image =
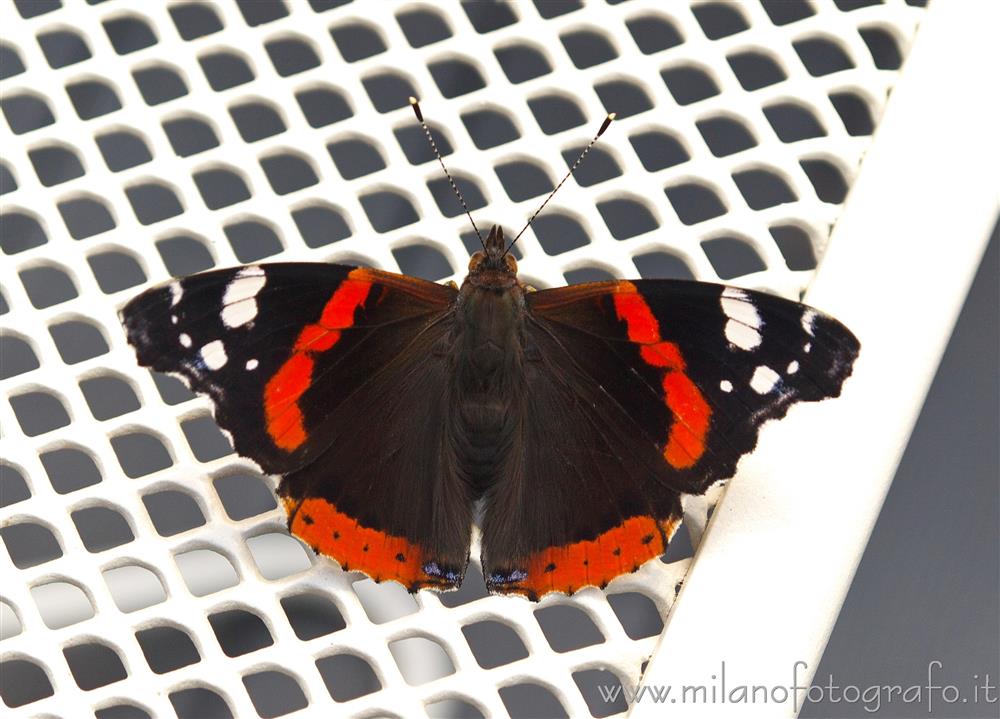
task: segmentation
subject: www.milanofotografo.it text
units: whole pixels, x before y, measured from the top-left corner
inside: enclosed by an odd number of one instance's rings
[[[865,711],[873,713],[888,704],[921,705],[929,713],[943,705],[962,704],[996,705],[998,701],[998,686],[995,678],[988,673],[973,675],[964,687],[940,679],[944,663],[938,660],[928,661],[926,678],[913,684],[839,685],[831,674],[824,680],[816,676],[811,684],[806,682],[808,664],[803,661],[794,662],[790,685],[757,685],[734,682],[728,677],[725,660],[721,662],[719,672],[711,675],[708,683],[673,686],[669,684],[640,684],[632,690],[618,685],[598,685],[600,699],[606,703],[615,703],[622,699],[629,705],[641,703],[672,704],[768,704],[783,705],[791,702],[796,712],[807,702],[829,701],[834,704],[861,704]]]

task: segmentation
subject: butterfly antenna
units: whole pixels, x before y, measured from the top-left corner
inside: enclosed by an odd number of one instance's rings
[[[445,174],[450,185],[465,211],[485,251],[485,245],[481,234],[473,219],[470,211],[456,183],[450,174],[443,161],[442,156],[425,121],[417,99],[415,97],[409,96],[409,102],[442,169]]]
[[[607,116],[596,134],[582,151],[563,178],[545,200],[532,215],[526,224],[509,245],[505,253],[510,251],[513,246],[526,229],[531,225],[534,220],[577,168],[600,137],[607,130],[611,123],[616,117],[616,113],[611,112]]]

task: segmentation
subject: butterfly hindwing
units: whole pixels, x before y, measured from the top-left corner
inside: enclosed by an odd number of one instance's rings
[[[482,558],[494,591],[539,595],[549,591],[571,592],[583,584],[600,585],[662,551],[680,516],[679,494],[704,492],[712,483],[732,476],[740,458],[754,448],[763,422],[782,417],[792,403],[838,396],[860,347],[853,335],[835,320],[805,306],[770,295],[712,284],[656,280],[594,283],[527,294],[529,354],[537,357],[527,376],[529,401],[522,441],[525,460],[487,499]],[[510,520],[527,529],[527,537],[514,538],[503,529]],[[491,523],[491,512],[503,511],[507,520]]]
[[[348,567],[413,586],[452,586],[459,582],[468,552],[471,506],[448,463],[443,422],[425,422],[425,416],[443,413],[443,364],[433,351],[445,332],[456,289],[378,270],[325,264],[281,263],[214,271],[179,280],[140,295],[122,309],[122,320],[142,366],[179,374],[195,389],[213,398],[217,423],[231,434],[236,451],[256,461],[266,472],[284,475],[279,489],[290,512],[290,529],[316,549]],[[451,513],[452,521],[435,525],[422,497]]]

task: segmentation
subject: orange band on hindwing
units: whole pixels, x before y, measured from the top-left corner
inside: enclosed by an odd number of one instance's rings
[[[712,412],[702,393],[686,373],[686,366],[681,352],[677,344],[662,340],[658,322],[647,303],[633,283],[622,281],[613,299],[617,318],[626,323],[629,340],[640,345],[640,355],[647,364],[663,371],[661,382],[665,404],[674,418],[663,450],[663,456],[670,465],[678,469],[692,467],[703,455]]]
[[[341,337],[340,330],[353,326],[356,309],[365,304],[373,283],[357,278],[363,276],[363,270],[355,269],[341,283],[327,302],[317,323],[308,325],[300,331],[293,348],[292,354],[269,380],[264,391],[264,407],[267,432],[277,447],[289,452],[296,450],[306,441],[308,435],[304,425],[304,419],[299,400],[311,385],[316,356],[334,347]]]

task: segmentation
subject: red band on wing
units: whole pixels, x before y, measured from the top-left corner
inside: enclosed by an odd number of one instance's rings
[[[267,383],[264,393],[265,420],[268,434],[279,448],[292,452],[302,445],[308,437],[299,400],[311,384],[316,355],[332,348],[341,338],[341,329],[353,326],[355,312],[367,299],[372,283],[361,279],[363,270],[353,270],[339,286],[325,305],[318,323],[308,325],[299,333],[291,355]]]
[[[403,538],[361,526],[357,521],[340,511],[330,502],[317,498],[304,499],[296,508],[294,501],[286,500],[286,508],[295,515],[290,530],[318,552],[336,560],[345,571],[362,571],[376,581],[391,580],[398,581],[411,590],[425,586],[452,585],[441,578],[427,575],[424,569],[424,551],[419,547]]]
[[[680,522],[679,516],[659,521],[648,515],[631,518],[593,539],[547,549],[529,556],[527,564],[527,577],[521,581],[498,588],[501,592],[520,593],[537,599],[550,592],[572,593],[586,586],[603,587],[616,577],[636,571],[644,562],[664,554],[666,547],[664,536],[669,541]]]
[[[662,340],[657,319],[635,285],[629,282],[620,282],[613,298],[617,317],[626,323],[630,341],[640,345],[641,358],[648,364],[664,370],[662,381],[664,400],[674,419],[663,452],[665,460],[676,469],[692,467],[703,454],[712,412],[702,393],[686,373],[686,366],[681,352],[677,344]]]

